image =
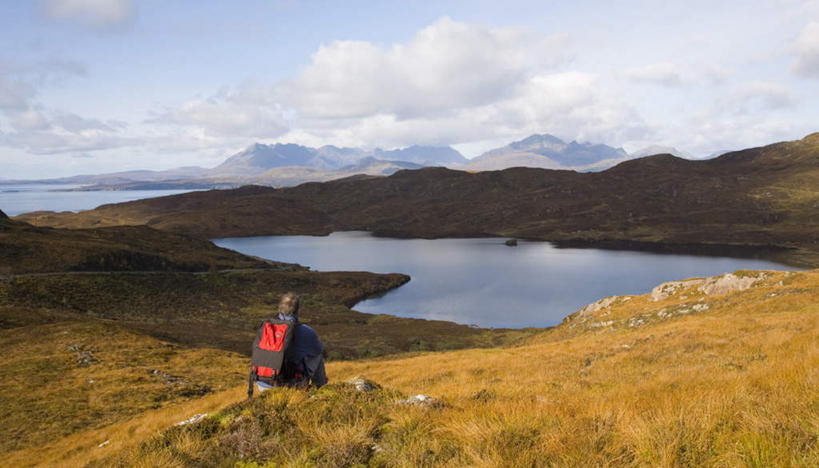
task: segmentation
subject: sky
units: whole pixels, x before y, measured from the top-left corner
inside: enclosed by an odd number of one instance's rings
[[[670,146],[698,158],[732,150],[799,138],[819,130],[819,0],[720,1],[438,1],[434,2],[328,1],[1,0],[0,15],[0,179],[60,177],[77,174],[193,166],[212,167],[253,142],[393,148],[416,144],[451,145],[469,157],[536,133],[549,133],[568,141],[604,143],[634,152],[651,145]]]

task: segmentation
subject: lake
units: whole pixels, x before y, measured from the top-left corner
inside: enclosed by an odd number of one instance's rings
[[[504,246],[505,238],[438,239],[434,240],[379,238],[364,232],[338,232],[325,237],[303,236],[276,236],[214,239],[215,244],[247,254],[280,261],[298,263],[320,271],[365,271],[408,274],[413,278],[409,283],[380,297],[359,302],[353,309],[368,313],[380,313],[406,317],[444,320],[484,327],[543,327],[556,325],[565,317],[587,304],[610,295],[644,294],[660,283],[689,277],[712,276],[741,269],[786,270],[794,268],[764,260],[597,249],[557,248],[548,242],[520,241],[517,247]]]
[[[54,211],[79,211],[91,209],[104,204],[131,201],[139,199],[156,197],[188,192],[192,190],[152,190],[106,191],[64,191],[79,187],[79,185],[30,184],[0,184],[0,210],[10,216],[14,216],[27,212],[43,210]]]

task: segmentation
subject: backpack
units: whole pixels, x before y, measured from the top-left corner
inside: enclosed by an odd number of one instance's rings
[[[272,385],[276,385],[277,379],[280,375],[285,361],[285,354],[293,340],[297,323],[295,319],[287,320],[268,318],[258,327],[252,350],[250,375],[249,380],[248,397],[252,397],[255,382],[260,381]]]

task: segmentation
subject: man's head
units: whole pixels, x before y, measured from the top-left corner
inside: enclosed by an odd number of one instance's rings
[[[285,316],[291,316],[298,317],[299,305],[300,305],[299,296],[292,292],[288,292],[282,296],[278,306],[278,314]]]

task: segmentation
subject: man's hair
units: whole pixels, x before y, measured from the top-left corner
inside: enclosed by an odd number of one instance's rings
[[[278,310],[279,314],[286,316],[297,316],[298,314],[300,303],[299,296],[292,292],[288,292],[282,296],[278,306]]]

